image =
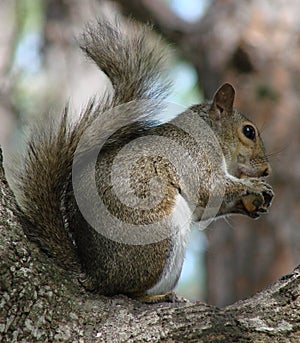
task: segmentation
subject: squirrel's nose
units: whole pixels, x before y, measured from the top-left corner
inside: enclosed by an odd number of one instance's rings
[[[270,175],[271,171],[271,167],[268,165],[262,172],[261,177],[266,177]]]

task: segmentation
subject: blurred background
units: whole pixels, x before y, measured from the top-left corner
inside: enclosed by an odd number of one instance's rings
[[[223,306],[245,298],[264,288],[283,275],[290,272],[300,261],[300,107],[300,2],[296,0],[285,1],[279,0],[147,0],[113,1],[91,0],[0,0],[0,144],[4,151],[5,161],[9,160],[13,153],[23,149],[21,132],[39,117],[49,113],[54,116],[61,111],[65,103],[69,102],[75,116],[84,106],[90,97],[98,93],[106,84],[105,76],[87,60],[78,47],[76,39],[86,23],[103,14],[129,16],[143,22],[152,22],[156,31],[177,51],[169,72],[174,83],[174,91],[171,100],[186,106],[199,102],[204,98],[211,98],[216,89],[224,82],[231,82],[237,90],[236,107],[256,122],[261,130],[274,172],[268,181],[273,185],[276,196],[269,214],[256,221],[241,217],[217,221],[204,231],[194,230],[177,292],[193,300],[205,301],[218,306]]]

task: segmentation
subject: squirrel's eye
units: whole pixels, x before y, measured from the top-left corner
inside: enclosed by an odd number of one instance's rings
[[[256,134],[255,128],[253,126],[249,125],[245,125],[243,128],[243,133],[245,136],[246,137],[251,140],[255,140]]]

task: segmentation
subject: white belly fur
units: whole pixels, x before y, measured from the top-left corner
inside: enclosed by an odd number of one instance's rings
[[[164,268],[163,272],[157,284],[147,291],[147,294],[152,295],[156,295],[165,294],[173,290],[179,278],[181,271],[185,255],[186,247],[189,237],[191,223],[192,213],[185,199],[179,194],[178,194],[176,198],[176,202],[173,211],[172,215],[170,217],[170,224],[173,228],[172,232],[174,232],[173,238],[174,242],[173,248]]]

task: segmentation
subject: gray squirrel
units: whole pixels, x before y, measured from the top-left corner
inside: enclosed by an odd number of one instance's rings
[[[92,59],[111,81],[113,92],[107,91],[99,101],[91,101],[75,124],[69,122],[67,108],[58,121],[39,125],[33,129],[24,157],[24,166],[17,178],[18,200],[24,217],[27,236],[38,244],[42,250],[64,268],[85,273],[86,277],[82,282],[86,288],[104,295],[125,294],[143,300],[165,299],[173,290],[179,278],[192,223],[233,214],[241,214],[256,218],[267,212],[273,197],[273,190],[263,179],[270,173],[270,167],[257,126],[233,107],[235,90],[228,82],[219,88],[211,101],[196,105],[170,118],[159,118],[157,113],[164,111],[166,98],[170,90],[170,84],[165,74],[165,58],[167,51],[159,41],[154,38],[150,28],[133,22],[127,25],[99,20],[96,25],[88,27],[81,40],[81,49]],[[172,153],[168,154],[175,147],[174,160]]]

